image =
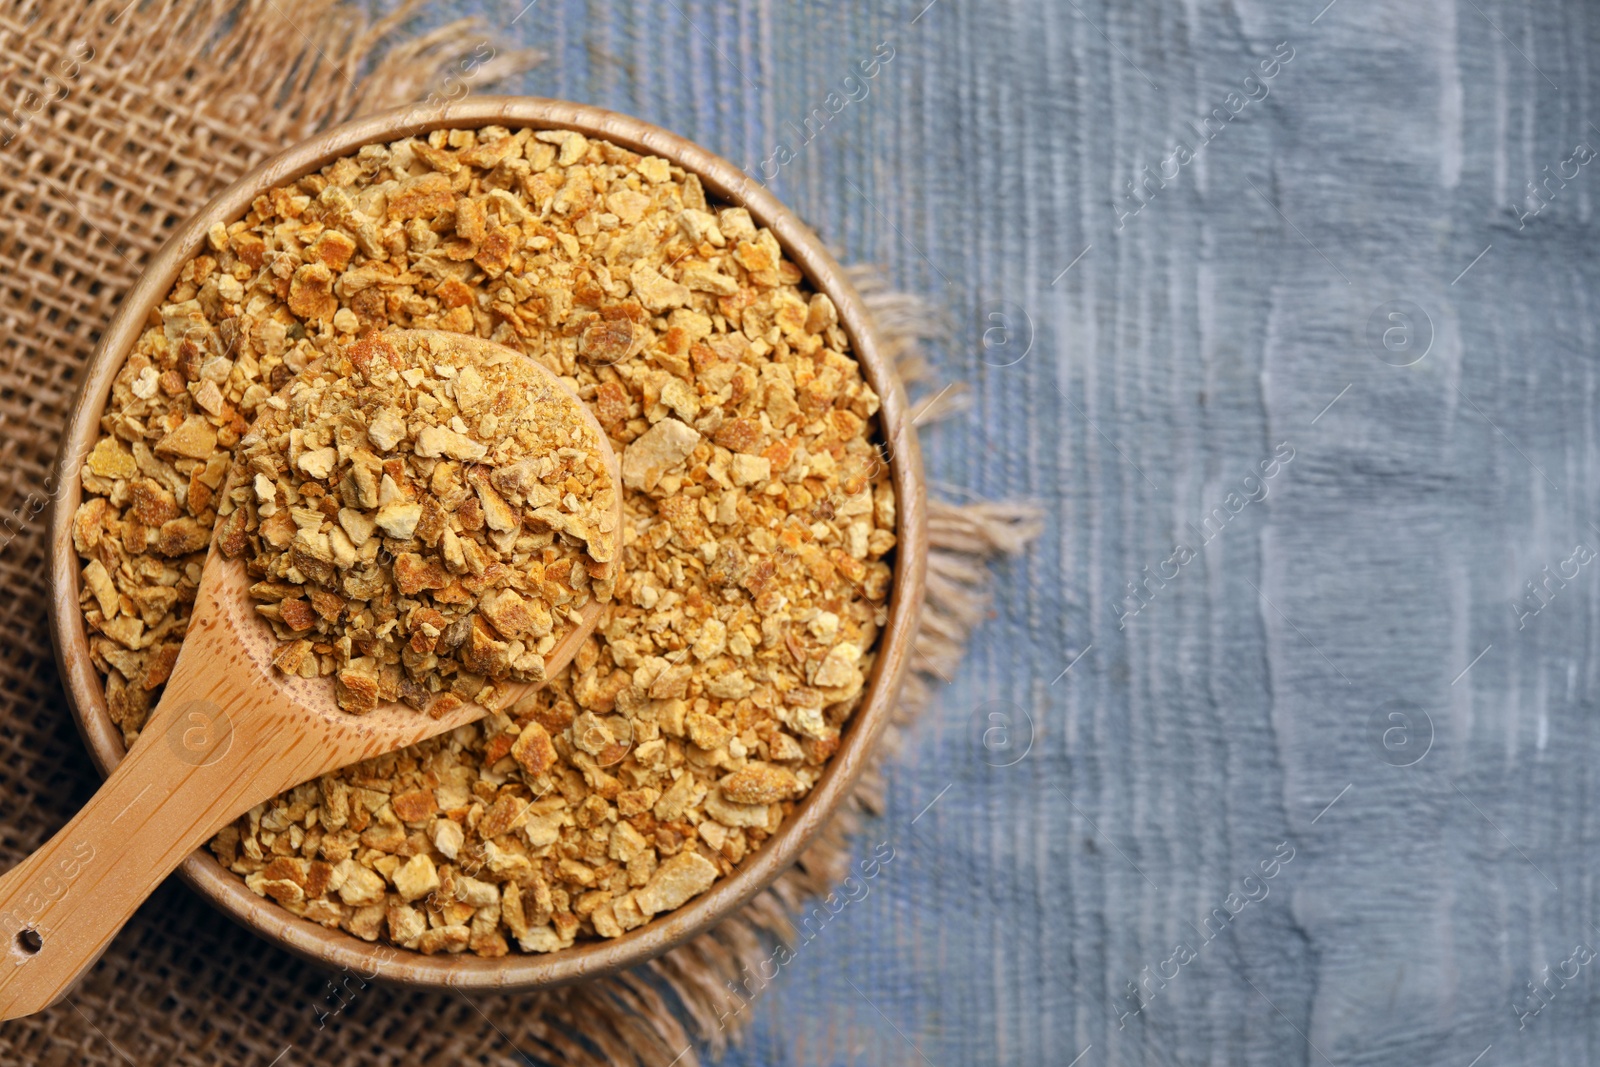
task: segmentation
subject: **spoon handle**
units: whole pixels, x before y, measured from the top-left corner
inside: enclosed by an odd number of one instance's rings
[[[278,753],[275,758],[249,760],[250,740],[213,701],[193,699],[180,692],[169,692],[153,713],[131,750],[85,807],[47,843],[0,879],[0,1021],[37,1012],[60,999],[95,961],[141,903],[193,851],[240,814],[276,792],[282,782],[318,774],[313,753]],[[276,765],[263,775],[263,763]]]

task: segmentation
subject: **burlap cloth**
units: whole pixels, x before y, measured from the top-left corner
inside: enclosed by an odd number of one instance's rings
[[[347,8],[300,0],[0,0],[0,418],[0,606],[6,639],[0,648],[0,863],[7,867],[44,842],[88,797],[98,782],[68,715],[49,644],[44,573],[47,478],[81,369],[130,282],[173,229],[239,174],[284,146],[353,115],[460,89],[462,58],[484,39],[478,26],[460,21],[420,37],[394,39],[411,8],[373,25]],[[792,931],[789,916],[844,875],[854,824],[877,807],[878,784],[870,771],[851,804],[789,874],[715,931],[632,973],[552,993],[496,997],[365,988],[355,976],[330,977],[240,930],[174,880],[158,891],[69,998],[49,1012],[0,1026],[0,1064],[300,1064],[609,1063],[663,1067],[717,1056],[751,1013],[729,988]],[[898,719],[903,723],[927,704],[930,680],[949,677],[985,604],[986,557],[1019,550],[1038,528],[1028,507],[933,504],[927,610]],[[916,347],[930,315],[863,276],[858,277],[909,382],[917,379]],[[532,52],[499,55],[464,80],[488,83],[537,61]]]

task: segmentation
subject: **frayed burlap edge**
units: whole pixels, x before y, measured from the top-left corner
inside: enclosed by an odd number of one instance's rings
[[[235,136],[256,141],[263,157],[346,118],[434,95],[441,100],[529,68],[543,57],[534,49],[497,53],[480,19],[463,19],[409,38],[396,34],[426,6],[426,0],[408,0],[380,20],[370,21],[350,6],[311,0],[93,0],[74,4],[51,0],[10,0],[0,6],[0,21],[70,55],[79,41],[93,50],[86,64],[109,76],[104,87],[123,86],[189,109],[183,116],[199,126],[213,127],[219,119],[232,125]]]
[[[19,410],[0,410],[9,425],[4,506],[32,512],[78,372],[125,290],[170,232],[232,179],[288,144],[350,117],[408,101],[448,98],[531,66],[535,52],[498,52],[475,20],[459,21],[398,41],[396,35],[423,5],[411,2],[375,23],[346,7],[309,0],[0,0],[0,49],[14,65],[0,74],[0,98],[14,103],[0,119],[0,248],[17,268],[3,286],[8,316],[0,325],[0,384],[28,391]],[[953,678],[971,631],[988,609],[988,560],[1019,551],[1040,531],[1037,513],[1025,505],[930,502],[927,604],[913,650],[912,671],[875,760],[847,804],[789,872],[719,927],[634,972],[568,989],[507,999],[516,1009],[501,1025],[522,1052],[582,1067],[694,1064],[702,1050],[719,1057],[751,1015],[740,983],[776,943],[794,938],[794,915],[843,879],[859,824],[882,809],[881,762],[899,746],[901,729],[929,705],[934,683]],[[928,377],[919,347],[937,319],[916,299],[888,291],[873,270],[853,273],[904,380],[913,387]],[[19,730],[32,718],[55,715],[44,628],[35,626],[25,647],[8,649],[1,669],[13,683],[2,713]],[[24,575],[42,572],[42,523],[8,530],[9,555],[0,570]],[[285,957],[254,969],[263,1000],[284,996],[297,963]],[[386,1062],[383,1025],[343,1034],[354,1046],[349,1063]],[[168,994],[153,999],[181,1014],[204,1011],[208,992],[174,977]],[[925,425],[960,408],[961,390],[947,387],[924,397],[914,422]],[[138,960],[112,948],[94,988],[118,988],[139,969]],[[58,813],[44,810],[23,819],[10,835],[26,848],[41,842]],[[118,1006],[85,986],[72,1006],[86,1018],[119,1014]],[[38,1021],[41,1033],[0,1043],[18,1049],[49,1041],[49,1021]],[[146,1032],[164,1024],[146,1015]]]

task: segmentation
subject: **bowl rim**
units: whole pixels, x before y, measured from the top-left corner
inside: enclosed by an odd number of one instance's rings
[[[150,260],[109,324],[86,367],[59,448],[49,528],[49,608],[52,643],[73,718],[99,772],[107,776],[126,752],[119,730],[110,719],[98,673],[91,662],[79,600],[80,567],[70,527],[81,500],[81,461],[93,446],[113,379],[187,260],[199,250],[213,221],[231,223],[244,215],[254,197],[371,143],[388,142],[440,128],[504,126],[572,130],[670,161],[698,176],[708,192],[723,204],[746,207],[758,224],[768,226],[815,291],[829,295],[865,376],[881,398],[880,422],[897,499],[897,543],[888,613],[867,691],[821,778],[774,836],[731,875],[691,901],[616,939],[579,942],[556,952],[487,958],[468,953],[428,956],[302,919],[248,889],[241,877],[223,867],[204,845],[185,860],[177,873],[194,890],[238,923],[309,962],[402,986],[513,992],[549,988],[610,974],[659,956],[731,915],[796,861],[817,832],[848,797],[890,715],[909,666],[924,597],[927,544],[925,487],[911,410],[890,355],[879,343],[862,298],[818,237],[761,185],[730,162],[677,135],[634,117],[596,107],[537,97],[475,96],[443,105],[404,106],[356,119],[288,148],[243,174],[175,232]]]

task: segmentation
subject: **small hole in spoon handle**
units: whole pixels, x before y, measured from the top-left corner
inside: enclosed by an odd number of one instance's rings
[[[23,929],[16,934],[15,941],[17,948],[25,955],[30,956],[35,955],[43,949],[43,939],[35,929]]]

